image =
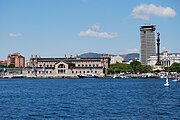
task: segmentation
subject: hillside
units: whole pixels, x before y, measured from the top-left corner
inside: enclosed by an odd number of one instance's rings
[[[90,52],[88,53],[84,53],[78,56],[81,58],[100,58],[102,56],[116,56],[111,54],[107,54],[97,53]],[[128,53],[130,54],[121,55],[123,56],[125,61],[128,61],[132,59],[139,59],[139,53]]]

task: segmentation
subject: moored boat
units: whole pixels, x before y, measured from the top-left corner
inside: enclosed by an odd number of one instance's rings
[[[82,74],[78,75],[76,75],[80,78],[98,78],[98,76],[96,74],[92,73],[86,73],[84,74],[80,75]]]

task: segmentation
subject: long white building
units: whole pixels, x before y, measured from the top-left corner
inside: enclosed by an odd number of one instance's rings
[[[71,75],[72,76],[76,76],[77,74],[94,73],[98,75],[107,73],[107,68],[109,68],[110,63],[110,59],[109,57],[93,58],[77,58],[79,57],[73,58],[72,57],[66,58],[46,58],[34,57],[32,56],[29,61],[29,63],[26,68],[23,72],[26,76],[36,75],[37,76],[45,76],[43,75],[50,76],[67,76]]]
[[[167,67],[171,66],[174,62],[180,63],[180,54],[168,54],[167,48],[166,50],[164,50],[162,55],[160,55],[160,58],[161,64],[163,67]],[[150,58],[148,58],[148,65],[155,66],[155,65],[157,61],[157,56],[150,56]]]

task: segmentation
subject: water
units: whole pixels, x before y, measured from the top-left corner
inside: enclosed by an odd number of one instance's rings
[[[131,120],[145,120],[143,119],[152,120],[161,120],[180,119],[180,83],[170,81],[170,87],[166,89],[163,85],[165,80],[163,79],[0,79],[0,119],[7,120],[16,119],[20,120],[24,119],[29,120],[45,120],[74,119],[101,119],[106,120],[110,119]]]

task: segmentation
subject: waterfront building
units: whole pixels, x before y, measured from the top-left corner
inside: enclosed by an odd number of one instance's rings
[[[7,66],[11,64],[14,64],[15,67],[25,67],[25,56],[24,58],[21,54],[20,56],[20,53],[14,53],[12,54],[8,54],[7,59]]]
[[[7,66],[7,60],[0,60],[0,66]]]
[[[149,62],[147,61],[150,56],[155,56],[156,54],[155,39],[155,25],[145,24],[146,25],[141,25],[140,28],[140,59],[141,63],[146,65]]]
[[[122,56],[119,55],[115,55],[117,56],[111,56],[110,64],[121,63],[125,60],[124,59]]]
[[[75,57],[77,58],[72,58],[72,56],[68,58],[67,57],[63,58],[41,58],[36,56],[32,56],[29,61],[28,67],[25,68],[23,72],[26,76],[34,74],[37,76],[52,76],[50,75],[57,76],[74,76],[87,73],[94,73],[98,75],[103,74],[107,74],[107,68],[109,68],[110,63],[110,59],[109,57],[93,58],[83,58]]]
[[[160,62],[163,67],[167,67],[171,66],[174,62],[179,63],[180,63],[180,54],[168,54],[168,50],[166,48],[165,50],[164,48],[163,53],[164,54],[160,55]],[[150,56],[148,59],[148,65],[155,66],[157,62],[157,58],[158,60],[157,56]]]

